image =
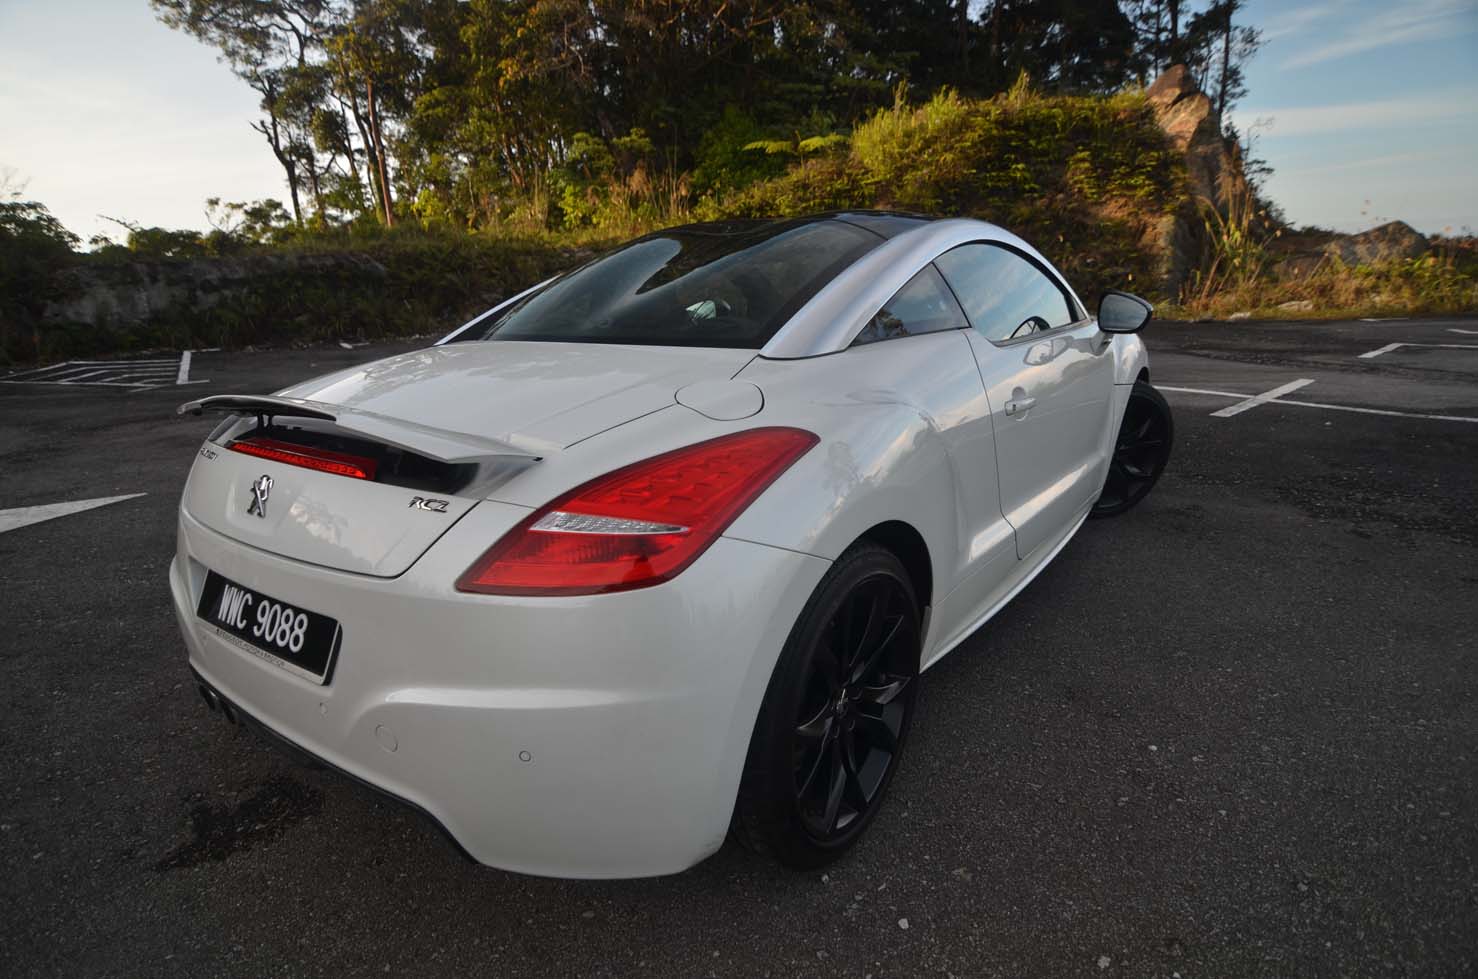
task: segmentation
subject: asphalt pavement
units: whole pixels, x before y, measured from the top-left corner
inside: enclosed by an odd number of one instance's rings
[[[79,369],[0,389],[0,976],[541,975],[564,976],[1473,976],[1478,962],[1478,319],[1321,323],[1151,324],[1152,374],[1176,410],[1177,450],[1156,492],[1128,516],[1091,523],[1015,602],[924,677],[919,718],[890,799],[860,848],[824,873],[790,873],[731,845],[686,874],[644,881],[576,882],[530,878],[466,864],[422,818],[323,771],[306,770],[204,708],[190,680],[165,584],[180,488],[209,420],[174,418],[176,404],[208,392],[260,391],[412,346],[195,354],[170,383],[167,362],[138,384]],[[144,493],[23,527],[20,508]]]

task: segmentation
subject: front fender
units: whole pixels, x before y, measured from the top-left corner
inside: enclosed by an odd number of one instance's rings
[[[1138,378],[1141,372],[1148,370],[1149,360],[1147,350],[1143,342],[1137,334],[1114,334],[1111,341],[1115,365],[1115,385],[1132,385]]]

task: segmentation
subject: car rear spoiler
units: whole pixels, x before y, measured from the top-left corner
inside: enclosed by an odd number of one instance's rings
[[[339,429],[446,463],[473,463],[501,458],[538,461],[542,455],[503,441],[443,430],[352,408],[295,398],[263,395],[218,395],[187,402],[177,409],[177,414],[198,416],[208,413],[255,415],[263,428],[275,417],[295,417],[329,422]]]

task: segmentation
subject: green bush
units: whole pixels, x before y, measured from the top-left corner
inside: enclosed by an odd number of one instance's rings
[[[55,299],[79,291],[79,280],[119,291],[168,284],[179,301],[168,303],[138,323],[113,317],[90,323],[50,322],[25,342],[11,345],[14,359],[43,360],[153,349],[309,343],[340,339],[382,339],[445,332],[511,293],[583,260],[586,254],[536,238],[512,239],[465,233],[401,228],[367,233],[359,228],[300,238],[280,246],[251,248],[225,259],[144,259],[120,249],[99,255],[75,255],[67,268],[56,272]]]
[[[1185,165],[1158,126],[1151,105],[1138,93],[1105,98],[1038,95],[1020,83],[1009,92],[990,100],[968,100],[946,89],[922,105],[911,106],[901,98],[856,128],[843,154],[793,165],[785,174],[700,206],[696,215],[706,218],[788,216],[821,210],[874,207],[976,217],[996,222],[1030,241],[1060,266],[1086,296],[1108,287],[1154,283],[1158,257],[1147,234],[1186,199]]]
[[[1350,266],[1330,256],[1304,275],[1278,275],[1268,268],[1259,274],[1221,282],[1219,289],[1191,290],[1185,303],[1162,310],[1165,318],[1220,319],[1242,312],[1260,319],[1344,319],[1367,316],[1400,316],[1470,313],[1478,309],[1478,277],[1472,269],[1465,269],[1461,249],[1440,243],[1432,252],[1421,257]]]
[[[75,260],[73,249],[80,239],[60,224],[42,203],[12,198],[0,200],[0,365],[22,359],[39,345],[41,316],[47,302],[61,296],[55,273]]]
[[[804,161],[794,166],[781,176],[755,185],[722,201],[702,201],[693,215],[702,220],[717,220],[733,218],[760,218],[793,216],[816,212],[869,206],[867,191],[856,171],[845,157],[829,157]]]

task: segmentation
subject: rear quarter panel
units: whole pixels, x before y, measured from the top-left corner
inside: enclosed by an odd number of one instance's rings
[[[904,521],[920,533],[931,555],[934,603],[967,574],[967,541],[973,529],[1000,521],[993,443],[985,394],[965,336],[958,331],[884,341],[813,359],[753,362],[739,375],[765,391],[766,407],[759,417],[765,424],[792,425],[816,432],[823,440],[729,528],[727,536],[790,548],[834,560],[868,530],[885,521]]]

